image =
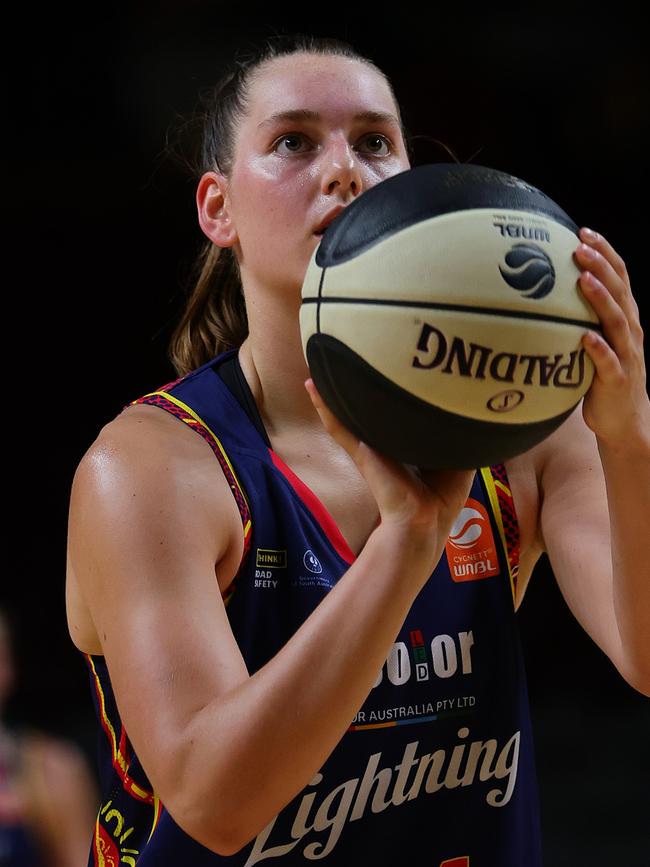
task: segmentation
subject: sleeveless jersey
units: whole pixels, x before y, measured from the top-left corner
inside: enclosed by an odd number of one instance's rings
[[[305,865],[317,860],[329,865],[371,864],[375,867],[395,867],[415,860],[424,867],[536,867],[542,865],[537,784],[525,673],[514,606],[519,547],[517,521],[504,465],[477,469],[469,496],[447,542],[445,553],[415,600],[371,690],[337,746],[315,776],[242,851],[228,857],[214,853],[183,832],[160,801],[140,763],[119,715],[104,656],[86,654],[94,703],[99,722],[99,758],[103,796],[88,865],[127,865],[142,867],[241,865]],[[223,595],[230,626],[251,675],[267,663],[286,643],[354,562],[354,555],[325,506],[272,449],[233,348],[187,374],[127,404],[149,403],[171,413],[208,442],[228,481],[241,515],[244,549],[239,571]]]

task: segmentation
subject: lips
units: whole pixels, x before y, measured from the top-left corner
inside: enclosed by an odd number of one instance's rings
[[[319,236],[323,234],[325,230],[345,208],[344,206],[338,206],[330,211],[317,226],[314,230],[313,233]]]

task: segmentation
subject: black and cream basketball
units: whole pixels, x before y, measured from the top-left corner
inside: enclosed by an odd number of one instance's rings
[[[467,468],[491,465],[526,451],[547,436],[565,420],[589,388],[595,370],[580,341],[586,329],[600,329],[598,319],[578,287],[580,271],[572,256],[579,242],[578,227],[558,205],[538,189],[509,174],[474,164],[421,165],[384,180],[353,201],[328,227],[307,268],[303,284],[300,323],[303,350],[313,381],[330,409],[356,436],[390,457],[420,467]]]

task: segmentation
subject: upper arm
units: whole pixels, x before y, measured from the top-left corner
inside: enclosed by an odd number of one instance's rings
[[[605,481],[595,436],[583,420],[581,403],[571,415],[544,443],[540,488],[541,499],[540,526],[543,543],[560,590],[571,611],[585,630],[627,680],[627,666],[614,610],[610,523]]]
[[[184,763],[183,732],[192,716],[214,698],[246,680],[249,675],[231,630],[215,574],[215,563],[225,555],[232,537],[225,498],[233,496],[207,444],[187,428],[170,445],[169,434],[159,424],[135,423],[133,419],[120,419],[107,427],[79,463],[72,485],[68,533],[69,555],[104,652],[119,712],[129,737],[157,794],[182,826],[182,804],[191,805],[192,793],[176,791]]]

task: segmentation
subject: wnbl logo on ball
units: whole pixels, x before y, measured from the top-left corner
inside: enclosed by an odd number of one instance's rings
[[[521,243],[516,245],[504,256],[508,271],[499,265],[499,270],[506,283],[526,298],[540,299],[548,295],[552,290],[555,284],[555,270],[550,258],[543,249],[532,243]]]

